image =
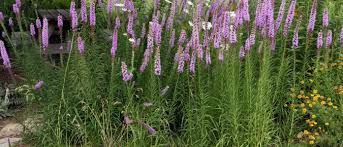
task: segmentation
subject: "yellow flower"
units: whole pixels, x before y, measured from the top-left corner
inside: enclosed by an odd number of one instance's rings
[[[327,126],[330,124],[327,122],[324,124]]]
[[[315,142],[312,140],[310,140],[309,143],[311,145],[313,145]]]
[[[295,89],[293,88],[290,89],[291,92],[295,92]]]
[[[311,140],[315,140],[315,137],[313,135],[309,135],[309,139]]]
[[[304,115],[307,111],[307,109],[305,108],[304,109],[303,107],[302,112]]]
[[[325,105],[327,103],[325,101],[321,101],[321,105]]]
[[[314,91],[313,89],[313,94],[317,94],[318,92],[319,91],[315,89]]]
[[[328,105],[331,106],[334,104],[331,102],[329,102]]]
[[[338,107],[337,106],[333,106],[334,109],[338,109]]]
[[[314,120],[317,116],[313,114],[313,115],[311,116]]]
[[[301,107],[305,107],[305,104],[303,103],[300,104]]]
[[[309,107],[312,108],[314,106],[311,104],[309,104]]]
[[[309,135],[311,133],[309,131],[305,130],[304,131],[304,135]]]
[[[319,133],[317,132],[313,133],[317,136],[319,136]]]
[[[303,80],[299,83],[304,84],[306,82]]]

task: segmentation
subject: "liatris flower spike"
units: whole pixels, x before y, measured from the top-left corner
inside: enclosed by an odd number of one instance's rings
[[[275,23],[275,29],[278,30],[280,26],[283,19],[284,14],[285,10],[286,0],[282,0],[281,4],[279,9],[278,16]]]
[[[49,42],[49,37],[48,26],[48,22],[47,18],[44,17],[43,19],[43,23],[42,38],[42,46],[45,53],[46,55],[47,51],[47,50]]]
[[[16,4],[18,8],[21,8],[21,0],[16,0]]]
[[[112,45],[111,52],[112,60],[113,62],[116,54],[117,47],[118,37],[118,35],[117,37],[118,33],[116,29],[115,28],[113,33],[112,40]]]
[[[125,62],[122,62],[121,65],[122,75],[123,81],[125,81],[126,82],[131,80],[133,76],[133,74],[128,71],[127,66]]]
[[[5,68],[11,68],[11,65],[10,60],[7,53],[4,42],[1,40],[0,41],[0,49],[1,55],[3,62],[3,66],[4,64]]]
[[[311,7],[311,12],[309,20],[309,23],[307,29],[307,33],[311,33],[313,32],[316,20],[317,8],[317,0],[313,0],[312,9]]]
[[[0,22],[1,24],[4,20],[4,16],[2,12],[0,10]]]
[[[321,49],[323,45],[323,34],[321,30],[318,34],[317,43],[317,49]]]
[[[19,9],[17,5],[15,4],[13,4],[13,12],[17,15],[19,15]]]
[[[95,4],[94,0],[93,0],[90,5],[90,17],[89,15],[90,19],[89,17],[90,21],[90,25],[94,30],[94,28],[96,24],[96,17],[95,10],[96,12],[95,8]]]
[[[36,34],[35,27],[33,23],[31,23],[30,26],[30,33],[33,38]]]
[[[60,31],[62,30],[63,26],[63,17],[60,15],[58,15],[57,20],[58,23],[57,24]]]
[[[88,20],[87,15],[87,11],[86,0],[81,0],[81,22],[85,23],[83,24],[87,23]]]
[[[340,37],[340,43],[342,47],[343,45],[343,28],[341,28]]]
[[[155,75],[160,76],[161,74],[161,63],[160,54],[160,50],[159,45],[156,49],[155,54],[155,59],[154,63],[155,62],[154,67],[155,71],[154,69],[155,72]]]
[[[329,23],[329,15],[328,8],[325,8],[323,14],[323,27],[326,28],[328,27]]]
[[[285,21],[283,33],[284,37],[286,37],[288,33],[289,28],[290,28],[294,17],[296,4],[296,0],[292,0],[292,1],[289,7],[288,14]]]
[[[108,0],[107,11],[107,12],[110,16],[113,12],[113,0]]]
[[[78,22],[78,18],[77,13],[75,7],[75,3],[76,2],[72,1],[70,7],[71,22],[72,29],[74,32],[77,31]]]
[[[121,25],[120,20],[120,19],[117,15],[115,23],[115,29],[119,30],[117,29],[119,29]]]
[[[330,30],[328,30],[327,34],[326,38],[327,36],[326,41],[326,48],[327,48],[331,47],[332,43],[332,31]]]
[[[36,27],[37,29],[41,29],[42,26],[41,21],[38,17],[36,20]]]
[[[44,81],[41,81],[41,80],[35,84],[34,89],[35,91],[39,91],[42,87],[44,83]]]
[[[77,39],[79,53],[82,55],[84,54],[84,40],[81,40],[83,39],[79,36]]]

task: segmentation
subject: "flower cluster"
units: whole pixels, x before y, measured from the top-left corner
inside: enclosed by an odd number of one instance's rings
[[[318,90],[311,88],[313,90],[309,90],[308,87],[312,87],[316,81],[311,79],[307,82],[303,81],[300,82],[301,89],[291,88],[290,93],[290,103],[284,105],[287,107],[289,106],[293,111],[302,117],[301,121],[305,124],[304,130],[298,134],[298,138],[307,142],[310,144],[315,144],[318,137],[325,132],[324,128],[330,124],[328,120],[324,116],[334,111],[338,111],[338,106],[334,104],[332,98],[321,95]]]

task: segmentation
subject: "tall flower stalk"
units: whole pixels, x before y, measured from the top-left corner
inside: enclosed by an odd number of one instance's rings
[[[16,46],[14,45],[10,37],[4,22],[5,22],[4,16],[2,12],[0,10],[0,24],[2,28],[2,29],[4,32],[6,36],[7,40],[10,44],[13,50],[15,58],[17,55]]]
[[[4,42],[1,39],[0,42],[0,49],[1,57],[3,61],[3,64],[5,68],[9,73],[11,77],[12,81],[13,79],[14,84],[16,84],[16,82],[15,78],[11,69],[12,66],[11,65],[10,59],[7,53],[7,50],[6,50]]]

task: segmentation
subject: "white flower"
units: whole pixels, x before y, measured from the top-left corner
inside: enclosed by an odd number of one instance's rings
[[[124,36],[127,36],[127,33],[123,33]]]
[[[186,9],[183,11],[188,14],[190,12]]]
[[[204,30],[209,30],[213,27],[212,26],[211,22],[202,22],[202,26]]]
[[[132,43],[135,43],[135,39],[131,38],[128,40]]]
[[[164,1],[171,4],[172,2],[168,0],[166,0]]]
[[[119,7],[124,7],[124,4],[120,3],[116,3],[115,5],[114,3],[114,6]]]
[[[191,1],[187,1],[187,4],[193,6],[193,3]]]
[[[192,27],[193,27],[193,23],[190,21],[188,21],[188,24]]]
[[[127,12],[125,11],[129,11],[125,8],[122,8],[122,11]]]

